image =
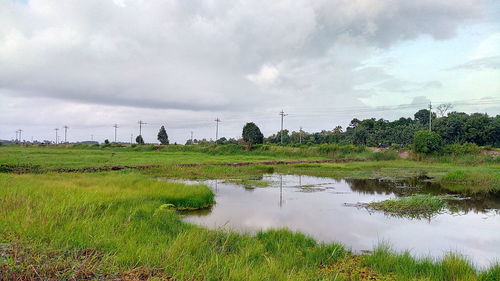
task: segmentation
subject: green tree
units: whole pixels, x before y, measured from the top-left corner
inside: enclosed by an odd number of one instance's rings
[[[414,119],[424,125],[427,125],[429,122],[429,110],[425,109],[422,109],[420,110],[414,114]],[[432,113],[432,118],[433,120],[436,118],[436,114],[434,113]]]
[[[415,152],[429,154],[441,150],[443,144],[442,139],[440,135],[434,132],[425,130],[422,130],[415,133],[413,143]]]
[[[244,141],[250,146],[254,144],[262,144],[263,142],[264,137],[259,128],[255,123],[251,122],[246,124],[243,128],[242,136]]]
[[[160,143],[164,145],[170,144],[169,143],[169,141],[167,133],[164,127],[165,126],[161,126],[161,127],[158,133],[157,138]]]
[[[140,145],[144,144],[144,141],[141,135],[138,135],[136,138],[136,139],[137,144],[141,144]]]

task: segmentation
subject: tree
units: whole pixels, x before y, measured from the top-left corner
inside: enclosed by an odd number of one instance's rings
[[[359,127],[355,129],[352,138],[353,138],[352,140],[355,145],[366,145],[369,133],[367,129],[363,127]]]
[[[251,122],[246,124],[243,128],[242,136],[244,141],[250,146],[254,144],[262,144],[263,142],[264,137],[259,128],[255,123]]]
[[[420,122],[421,124],[425,125],[429,123],[429,110],[425,109],[422,109],[420,110],[414,114],[414,116],[415,120]],[[432,113],[432,119],[434,119],[436,118],[436,114],[434,113]]]
[[[454,107],[453,106],[451,103],[447,103],[443,104],[440,104],[436,109],[440,116],[440,117],[444,117],[447,111]]]
[[[441,150],[442,146],[442,139],[440,135],[434,132],[425,130],[422,130],[415,133],[413,143],[415,152],[429,154]]]
[[[138,135],[136,138],[136,139],[137,144],[141,144],[140,145],[144,144],[144,141],[141,135]]]
[[[109,145],[110,143],[108,139],[105,139],[104,143],[105,145]]]
[[[160,130],[159,130],[157,138],[160,143],[164,145],[169,144],[169,141],[168,136],[164,127],[165,126],[161,126]]]
[[[223,137],[219,138],[217,141],[216,139],[216,144],[220,145],[224,145],[227,144],[227,140],[228,142],[227,138]]]

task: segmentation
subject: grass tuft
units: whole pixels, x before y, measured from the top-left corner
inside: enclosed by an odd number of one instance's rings
[[[367,204],[367,207],[376,210],[384,211],[386,213],[399,216],[422,217],[427,217],[439,213],[446,205],[445,200],[440,196],[436,196],[425,194],[420,194],[409,197],[394,199],[385,200],[380,202],[374,202]]]

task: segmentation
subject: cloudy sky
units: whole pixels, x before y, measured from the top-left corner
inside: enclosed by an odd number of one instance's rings
[[[14,139],[18,129],[23,129],[23,139],[55,139],[55,128],[69,125],[68,137],[70,141],[113,138],[113,124],[118,123],[118,140],[125,141],[138,134],[138,120],[146,122],[143,133],[146,142],[155,142],[159,126],[164,124],[172,141],[184,143],[193,130],[195,138],[215,138],[215,117],[221,118],[219,136],[238,137],[245,122],[255,121],[267,136],[279,130],[281,109],[286,111],[285,127],[291,130],[317,131],[347,125],[351,119],[372,117],[392,119],[411,115],[430,101],[435,105],[451,101],[459,111],[500,114],[500,1],[492,0],[299,0],[295,1],[179,0],[0,0],[0,139]]]

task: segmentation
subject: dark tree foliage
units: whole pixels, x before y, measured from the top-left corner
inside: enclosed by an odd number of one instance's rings
[[[343,131],[341,127],[337,127],[332,130],[325,130],[318,132],[293,131],[283,130],[283,143],[289,145],[294,145],[325,144],[329,143],[344,144],[351,144],[371,146],[393,146],[400,147],[412,145],[414,141],[414,136],[417,131],[428,130],[429,112],[426,108],[417,112],[414,119],[405,117],[392,121],[374,118],[361,120],[356,118],[352,119],[348,127]],[[438,134],[442,139],[443,145],[473,143],[480,146],[491,145],[489,146],[500,147],[500,116],[490,117],[486,114],[479,113],[469,114],[461,112],[450,112],[446,116],[438,117],[433,112],[432,117],[432,131]],[[277,144],[281,143],[281,132],[279,131],[274,134],[264,139],[264,143]]]
[[[109,145],[110,143],[108,139],[105,139],[104,144]]]
[[[246,124],[243,128],[242,137],[244,141],[250,145],[255,144],[262,144],[263,142],[264,137],[259,128],[255,123],[251,122]]]
[[[164,127],[165,126],[161,126],[161,127],[158,133],[157,138],[160,143],[164,145],[170,144],[169,143],[169,141],[167,133]]]
[[[413,143],[415,151],[419,153],[427,153],[425,154],[436,152],[441,150],[442,146],[442,139],[439,134],[435,132],[422,130],[415,133]]]
[[[136,143],[141,145],[144,144],[144,141],[141,135],[138,135],[136,138]]]
[[[428,125],[429,121],[429,110],[427,109],[422,109],[420,110],[414,114],[415,121],[417,121],[421,123],[423,125]],[[435,113],[431,113],[433,121],[436,117],[436,115]]]

